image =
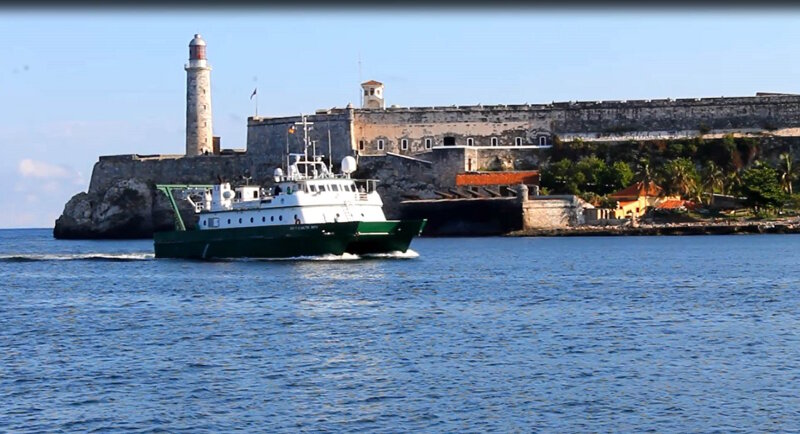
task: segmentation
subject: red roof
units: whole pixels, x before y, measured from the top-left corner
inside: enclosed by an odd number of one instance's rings
[[[539,178],[539,171],[506,171],[504,172],[482,172],[462,173],[456,174],[456,186],[500,185],[534,184],[538,186]]]
[[[685,206],[685,201],[678,199],[670,199],[663,202],[656,206],[657,209],[670,210],[679,209]]]
[[[644,196],[655,197],[662,195],[663,189],[655,184],[653,181],[650,181],[646,187],[642,181],[641,181],[609,195],[612,198],[636,198]]]
[[[363,85],[373,85],[378,86],[383,85],[383,83],[373,80],[368,81],[361,84]]]

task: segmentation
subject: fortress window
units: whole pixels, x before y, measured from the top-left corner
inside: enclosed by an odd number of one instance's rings
[[[427,149],[431,149],[432,147],[432,139],[428,138],[426,139],[425,140],[425,148]]]
[[[467,138],[467,146],[474,146],[474,139],[472,138]]]
[[[494,147],[498,146],[498,138],[496,137],[492,137],[491,140],[491,146],[495,146]]]
[[[446,136],[448,137],[444,137],[443,141],[443,145],[446,146],[455,146],[456,142],[455,143],[455,138],[451,136]]]
[[[402,139],[401,142],[401,149],[403,150],[407,150],[408,148],[408,140],[406,139]]]
[[[515,145],[518,146],[522,146],[522,139],[521,137],[517,137],[516,139],[515,137]]]
[[[539,137],[539,145],[542,146],[546,146],[547,144],[547,137],[543,136]]]
[[[379,139],[377,142],[377,149],[380,151],[384,150],[384,141],[383,139]]]
[[[364,150],[365,148],[365,142],[364,140],[360,140],[359,143],[359,150]]]

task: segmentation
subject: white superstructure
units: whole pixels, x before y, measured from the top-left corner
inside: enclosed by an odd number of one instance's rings
[[[280,168],[275,171],[275,186],[268,190],[255,186],[243,186],[233,189],[229,183],[220,183],[202,192],[202,199],[196,201],[189,198],[199,215],[198,226],[200,230],[207,230],[294,224],[312,224],[357,221],[386,221],[382,208],[383,203],[375,188],[377,181],[371,180],[362,181],[350,179],[350,175],[355,169],[355,159],[346,156],[342,162],[343,174],[333,175],[320,157],[307,158],[302,154],[291,154],[288,174],[284,175]]]

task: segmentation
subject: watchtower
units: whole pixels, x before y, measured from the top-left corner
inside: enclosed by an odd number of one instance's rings
[[[363,92],[362,97],[362,108],[375,109],[381,109],[385,108],[384,92],[384,85],[377,81],[371,80],[361,84]]]

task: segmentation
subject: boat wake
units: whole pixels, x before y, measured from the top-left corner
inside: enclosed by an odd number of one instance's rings
[[[408,259],[420,257],[418,253],[410,249],[404,253],[399,251],[387,253],[358,255],[354,254],[345,253],[341,255],[335,255],[331,254],[315,256],[301,256],[281,258],[230,258],[212,259],[212,261],[237,262],[278,262],[291,261],[295,262],[300,261],[350,261],[370,259]]]
[[[121,262],[150,260],[154,259],[154,254],[150,253],[85,253],[83,254],[29,254],[7,255],[0,255],[0,262],[33,262],[56,261],[104,261]]]
[[[395,252],[365,255],[362,257],[367,258],[392,259],[410,259],[419,257],[419,255],[415,250],[409,249],[405,252],[395,251]]]

